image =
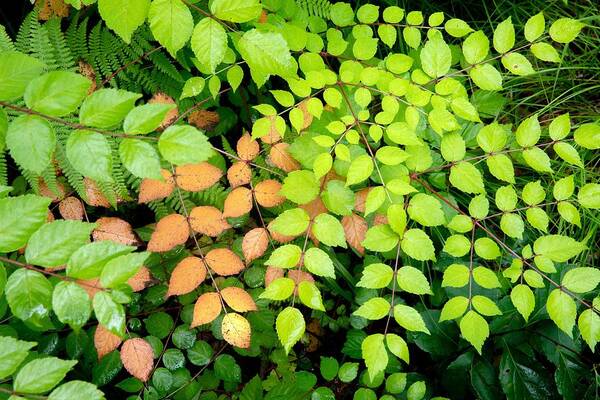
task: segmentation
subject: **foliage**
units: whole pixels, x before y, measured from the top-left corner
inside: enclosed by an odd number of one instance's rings
[[[388,6],[290,0],[213,0],[207,3],[183,0],[64,0],[73,9],[67,20],[45,1],[26,17],[15,40],[0,31],[0,268],[1,396],[8,398],[278,399],[509,398],[593,398],[598,380],[593,357],[600,334],[596,229],[600,204],[596,151],[600,146],[598,116],[525,105],[515,112],[506,89],[568,63],[569,50],[586,30],[598,29],[579,19],[532,13],[521,27],[509,16],[485,31],[464,20]]]

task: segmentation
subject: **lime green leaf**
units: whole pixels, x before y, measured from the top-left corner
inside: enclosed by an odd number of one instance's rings
[[[497,154],[487,158],[486,163],[488,167],[491,174],[498,179],[511,183],[515,183],[514,174],[514,167],[512,161],[509,157],[504,154]]]
[[[270,226],[270,229],[277,233],[289,236],[297,236],[304,232],[308,227],[310,222],[310,218],[308,214],[304,209],[298,208],[287,210],[282,213],[273,220]]]
[[[384,343],[384,334],[374,334],[368,336],[363,340],[361,345],[362,355],[368,370],[369,377],[372,379],[376,376],[384,371],[388,363],[388,355]]]
[[[444,26],[445,29],[448,34],[454,37],[462,37],[469,33],[473,31],[473,30],[464,20],[454,18],[447,21]]]
[[[514,52],[503,55],[501,61],[503,66],[515,75],[522,76],[533,74],[535,71],[532,66],[530,62],[526,57],[521,54]]]
[[[385,264],[379,263],[375,263],[369,265],[364,268],[360,281],[355,285],[358,287],[363,287],[373,289],[378,289],[383,288],[388,286],[392,279],[394,274],[392,268]]]
[[[464,265],[458,264],[452,264],[444,270],[443,279],[441,286],[444,287],[454,287],[459,288],[465,286],[469,282],[470,274],[469,268]]]
[[[391,250],[398,244],[399,237],[388,225],[382,224],[384,225],[377,225],[370,228],[367,232],[365,238],[362,243],[363,246],[369,250],[383,252]]]
[[[502,315],[501,311],[496,304],[496,303],[487,297],[479,295],[475,295],[471,300],[474,308],[479,313],[485,316],[489,316]]]
[[[493,38],[493,45],[497,52],[504,54],[513,48],[515,41],[515,34],[514,27],[511,21],[511,17],[510,17],[498,24],[494,31]]]
[[[535,297],[532,291],[527,285],[523,284],[517,284],[512,290],[510,296],[511,300],[513,304],[517,310],[523,317],[527,322],[529,317],[533,311],[535,307]]]
[[[76,360],[64,360],[54,357],[44,357],[31,361],[21,368],[14,380],[13,386],[14,390],[23,393],[43,393],[51,389],[61,381],[77,362]]]
[[[580,156],[578,152],[571,144],[563,142],[558,142],[553,145],[553,149],[559,157],[566,161],[567,163],[578,166],[582,168],[584,167],[583,163]]]
[[[424,226],[437,226],[446,223],[444,213],[442,210],[441,203],[433,196],[421,193],[418,193],[411,198],[408,206],[407,211],[410,218]]]
[[[335,279],[335,271],[333,263],[328,255],[322,250],[316,247],[314,247],[307,250],[304,255],[304,264],[308,271],[316,275]]]
[[[316,238],[323,243],[329,246],[339,246],[345,248],[347,248],[344,229],[338,218],[326,213],[321,213],[314,220],[312,228],[312,231]]]
[[[141,178],[161,179],[160,162],[158,154],[154,147],[148,143],[141,140],[133,139],[124,139],[119,146],[119,154],[124,167],[134,175]]]
[[[109,143],[106,137],[100,133],[83,130],[78,130],[71,133],[67,141],[66,150],[66,154],[73,167],[84,176],[89,177],[95,180],[106,182],[112,182],[112,151]]]
[[[469,76],[478,87],[484,90],[493,91],[497,91],[502,89],[502,77],[499,71],[493,66],[489,64],[479,64],[470,69]]]
[[[202,92],[204,88],[206,83],[204,78],[200,77],[190,77],[185,83],[182,89],[182,94],[181,92],[180,99],[198,96]]]
[[[346,181],[347,186],[359,183],[369,178],[374,169],[373,161],[369,155],[363,155],[358,157],[352,161],[348,170]]]
[[[547,312],[550,317],[561,330],[565,332],[568,336],[572,338],[572,330],[575,323],[577,311],[576,303],[574,301],[571,296],[559,289],[554,289],[548,297],[546,305]]]
[[[126,318],[123,306],[114,300],[110,294],[104,291],[99,291],[94,295],[93,302],[93,307],[97,320],[101,325],[114,334],[122,337],[125,332],[125,320]]]
[[[50,164],[56,145],[56,136],[53,128],[47,121],[38,116],[32,115],[22,115],[11,122],[6,133],[6,145],[9,150],[12,157],[20,166],[37,174],[41,174]]]
[[[402,304],[394,305],[394,318],[399,325],[405,329],[409,331],[423,332],[428,334],[430,333],[426,326],[424,321],[418,311],[411,307]]]
[[[54,267],[66,264],[70,256],[80,247],[89,242],[91,231],[95,228],[95,224],[86,223],[78,221],[68,220],[58,220],[41,226],[31,237],[26,248],[25,255],[28,263],[48,267]]]
[[[48,209],[51,199],[33,195],[24,195],[24,196],[4,198],[0,200],[0,252],[9,252],[17,250],[25,245],[33,233],[46,222]]]
[[[111,259],[107,262],[102,271],[100,278],[101,285],[106,288],[114,288],[126,282],[130,278],[136,274],[150,254],[146,252],[141,252],[122,255]]]
[[[549,30],[550,37],[555,41],[559,43],[568,43],[572,41],[577,37],[581,30],[584,26],[584,24],[576,20],[569,18],[560,18],[552,23]]]
[[[116,32],[126,43],[130,43],[132,35],[136,29],[144,23],[150,6],[150,0],[98,0],[98,9],[102,18],[108,27]]]
[[[370,189],[367,196],[365,203],[365,217],[372,213],[378,210],[384,202],[386,198],[385,189],[383,186],[377,186]]]
[[[595,351],[595,347],[600,339],[600,317],[593,310],[589,309],[582,312],[579,317],[578,322],[578,326],[582,337],[586,342],[592,351]],[[597,309],[598,307],[596,304],[595,306]]]
[[[545,28],[545,20],[543,12],[539,12],[539,13],[529,18],[526,23],[524,29],[524,35],[527,41],[532,42],[539,38],[544,32]]]
[[[390,310],[391,306],[388,301],[381,297],[375,297],[368,300],[359,307],[353,314],[370,320],[378,320],[383,318],[389,315]]]
[[[524,223],[520,215],[513,213],[506,213],[502,215],[500,222],[500,228],[507,236],[518,239],[522,239],[524,230]]]
[[[124,131],[128,134],[146,134],[154,131],[160,126],[167,113],[174,109],[177,105],[171,104],[151,103],[136,107],[129,112],[126,117],[123,126]]]
[[[57,117],[62,117],[75,111],[83,101],[86,96],[91,85],[91,81],[81,75],[72,72],[64,71],[52,71],[36,78],[30,82],[24,94],[24,99],[27,106],[32,109],[41,113]]]
[[[484,193],[485,189],[481,172],[471,163],[464,161],[465,162],[460,162],[451,167],[449,179],[452,185],[462,191],[468,193]]]
[[[165,47],[172,57],[176,57],[177,52],[186,44],[192,33],[194,20],[191,13],[187,6],[180,0],[154,0],[150,6],[148,14],[148,22],[153,35],[159,43]]]
[[[561,59],[560,56],[555,48],[549,44],[544,42],[533,43],[530,50],[535,57],[543,61],[558,63]]]
[[[391,48],[393,47],[396,41],[397,37],[397,31],[395,27],[391,25],[382,24],[378,26],[377,31],[381,41]]]
[[[282,268],[292,268],[296,266],[300,260],[302,249],[296,245],[288,244],[277,248],[272,252],[270,258],[264,263],[267,265]]]
[[[425,232],[419,229],[409,229],[404,233],[401,244],[402,250],[409,256],[420,261],[431,260],[435,260],[435,249],[431,240]]]
[[[487,55],[489,51],[489,40],[485,34],[481,31],[477,31],[470,34],[464,41],[462,46],[462,50],[466,61],[471,64],[476,64],[484,60]]]
[[[270,283],[260,295],[259,298],[263,299],[268,299],[278,301],[282,301],[288,299],[293,293],[295,287],[295,283],[291,278],[282,277],[274,280]]]
[[[535,170],[539,172],[547,172],[551,173],[552,171],[550,159],[546,153],[541,148],[537,147],[533,147],[523,151],[523,157],[526,163]]]
[[[492,239],[485,237],[476,240],[474,246],[475,251],[477,255],[483,258],[488,260],[492,260],[498,258],[501,254],[498,246]]]
[[[470,343],[474,346],[478,353],[482,354],[482,347],[489,334],[489,326],[486,320],[473,310],[469,310],[462,318],[459,325],[462,336]]]
[[[87,400],[104,400],[105,398],[103,393],[93,384],[83,381],[75,380],[62,384],[51,392],[47,400],[68,400],[76,398],[84,398]]]
[[[303,315],[297,308],[291,307],[287,307],[279,313],[276,320],[276,329],[279,339],[285,349],[286,355],[291,350],[295,343],[297,343],[303,335],[305,330],[305,323]]]
[[[127,254],[135,250],[135,247],[125,245],[106,240],[104,241],[97,241],[90,243],[78,248],[70,257],[67,263],[67,276],[79,279],[91,279],[99,277],[105,264],[111,259],[121,255]]]
[[[3,379],[13,374],[27,356],[30,349],[37,345],[37,343],[18,340],[12,337],[6,336],[0,336],[0,357],[3,361],[0,365],[0,379]]]
[[[285,77],[293,75],[296,71],[296,65],[290,53],[287,43],[281,34],[272,32],[263,32],[253,29],[244,33],[237,45],[239,51],[242,57],[247,63],[251,70],[252,76],[257,85],[261,86],[271,74]]]
[[[575,188],[574,175],[570,175],[556,181],[553,190],[553,195],[556,200],[565,200],[572,196]]]
[[[503,186],[496,191],[495,200],[497,207],[502,211],[511,211],[516,207],[518,199],[516,192],[512,186]]]
[[[465,297],[461,296],[457,296],[448,300],[444,305],[441,311],[439,321],[440,322],[456,319],[462,316],[465,312],[469,304],[469,299]]]
[[[530,147],[535,145],[539,141],[541,130],[538,119],[537,115],[528,118],[521,122],[517,129],[515,134],[518,144],[522,147]]]
[[[452,99],[451,106],[452,111],[459,117],[469,121],[480,122],[479,114],[477,110],[473,104],[468,101],[468,99],[461,97]]]
[[[341,215],[351,215],[355,202],[355,195],[352,190],[345,186],[344,182],[339,180],[332,180],[327,183],[325,191],[321,194],[321,198],[327,209],[336,214]],[[329,153],[321,153],[324,154],[329,155]]]
[[[206,161],[213,153],[212,147],[203,133],[192,126],[180,125],[175,126],[171,126],[164,131],[161,135],[158,142],[158,148],[162,156],[168,161],[176,165],[181,165]]]
[[[407,225],[407,218],[405,209],[403,204],[393,204],[388,207],[387,213],[388,223],[394,232],[396,232],[399,236],[403,235]]]
[[[469,252],[471,247],[471,243],[469,239],[462,235],[451,235],[445,242],[443,250],[447,253],[455,257],[461,257],[465,255]]]
[[[562,286],[574,293],[586,293],[595,289],[600,282],[600,270],[592,267],[578,267],[570,270],[564,275],[561,282]]]
[[[489,202],[484,194],[476,196],[472,198],[469,204],[469,214],[473,217],[479,219],[486,217],[489,211]]]
[[[133,107],[136,102],[143,95],[122,90],[112,89],[99,89],[86,98],[81,106],[79,115],[81,124],[88,126],[99,128],[112,128],[120,124]],[[112,0],[103,0],[106,1],[114,1]]]
[[[588,183],[581,187],[578,193],[578,200],[581,206],[591,209],[600,209],[600,184],[594,183]]]
[[[542,186],[540,180],[534,182],[530,182],[525,185],[523,189],[522,196],[524,202],[529,205],[535,205],[540,203],[546,198],[546,194]]]
[[[587,248],[585,244],[581,243],[570,237],[561,235],[549,235],[538,238],[534,243],[534,252],[539,255],[543,255],[548,257],[555,262],[565,262],[577,255]]]
[[[484,126],[479,132],[477,136],[477,141],[480,147],[486,152],[490,153],[499,151],[503,149],[507,141],[507,137],[505,129],[500,125],[496,122],[492,123],[492,124]]]
[[[476,283],[482,287],[487,289],[491,289],[501,287],[500,283],[497,276],[495,272],[485,267],[480,266],[473,269],[473,277]]]
[[[11,101],[15,100],[23,95],[29,83],[35,78],[41,75],[46,68],[45,64],[37,59],[19,52],[13,51],[1,52],[0,63],[0,101]]]
[[[209,71],[214,74],[216,68],[223,60],[227,47],[227,35],[223,26],[214,19],[206,17],[199,22],[195,27],[190,42],[194,53],[196,57],[202,65],[206,66]]]
[[[62,281],[56,285],[53,292],[52,299],[52,307],[58,319],[62,322],[70,325],[73,329],[77,330],[83,326],[88,320],[91,314],[91,301],[86,291],[80,286],[73,282]]]
[[[210,10],[217,18],[228,21],[238,23],[247,22],[257,18],[260,14],[262,10],[262,7],[258,0],[215,0],[210,3]]]
[[[318,181],[317,181],[313,172],[305,170],[291,171],[284,180],[280,193],[288,199],[297,204],[306,204],[315,199],[318,195],[320,190]]]
[[[434,78],[440,77],[446,74],[450,68],[452,58],[450,49],[441,36],[428,40],[421,50],[420,55],[421,65],[425,73]]]
[[[236,91],[242,81],[244,76],[244,72],[242,68],[238,65],[235,65],[228,69],[226,74],[226,78],[230,85],[233,91]]]
[[[549,218],[545,211],[538,207],[534,207],[526,209],[526,216],[529,223],[534,227],[544,232],[547,232],[549,222]]]
[[[409,266],[404,266],[397,270],[397,281],[400,288],[405,291],[409,293],[420,295],[429,294],[433,294],[428,281],[424,274],[419,270],[419,269]]]
[[[390,352],[408,364],[409,362],[409,350],[407,345],[403,338],[395,334],[391,334],[389,333],[385,335],[386,344]]]
[[[458,214],[453,217],[447,225],[449,229],[462,233],[468,232],[472,229],[473,225],[472,221],[470,217],[466,215]]]
[[[581,146],[588,149],[600,149],[600,125],[591,123],[586,124],[582,124],[574,133],[574,138],[576,143]]]
[[[313,282],[303,281],[298,284],[298,295],[302,303],[307,306],[315,310],[325,311],[320,291]]]

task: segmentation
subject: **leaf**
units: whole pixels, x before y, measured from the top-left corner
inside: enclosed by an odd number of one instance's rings
[[[248,292],[243,289],[236,287],[233,286],[222,289],[220,293],[223,299],[227,305],[237,312],[241,312],[256,311],[257,307],[254,301]]]
[[[12,337],[6,336],[0,336],[0,357],[2,360],[2,364],[0,364],[0,379],[3,379],[13,374],[25,359],[28,354],[30,349],[37,345],[37,343],[18,340]]]
[[[422,332],[429,334],[430,332],[426,326],[424,321],[418,311],[411,307],[402,304],[398,304],[394,306],[393,314],[394,312],[394,318],[399,325],[405,329],[409,331]]]
[[[258,258],[263,256],[268,247],[269,243],[269,235],[267,230],[263,228],[255,228],[245,233],[242,243],[242,251],[247,264]]]
[[[171,194],[175,188],[174,180],[170,172],[164,169],[160,169],[162,179],[151,179],[147,178],[142,180],[139,189],[139,194],[138,203],[144,203],[165,198]]]
[[[430,287],[429,283],[427,279],[421,271],[416,268],[409,266],[403,266],[397,270],[397,281],[400,288],[405,291],[414,294],[420,295],[429,294],[433,294]]]
[[[355,285],[358,287],[363,287],[373,289],[378,289],[382,288],[387,287],[392,280],[394,273],[391,267],[385,264],[379,263],[375,263],[368,265],[364,269],[360,281]]]
[[[176,165],[193,164],[208,160],[213,153],[212,147],[207,138],[202,132],[191,126],[185,125],[169,126],[161,135],[158,142],[158,149],[162,156],[168,161]]]
[[[345,235],[347,243],[353,248],[360,254],[363,255],[364,253],[364,248],[362,244],[366,236],[366,233],[368,229],[368,225],[365,219],[356,214],[352,214],[343,217],[341,223],[344,230]]]
[[[5,289],[6,299],[14,316],[22,320],[27,321],[39,326],[48,318],[51,310],[52,286],[50,282],[39,272],[22,268],[17,270],[10,275],[7,281]]]
[[[245,187],[237,187],[231,191],[225,200],[224,205],[223,218],[240,217],[250,212],[252,208],[252,191]]]
[[[510,297],[513,304],[519,313],[522,315],[526,322],[533,311],[535,307],[535,297],[533,293],[530,288],[526,285],[522,284],[518,284],[511,290]]]
[[[126,245],[139,245],[140,241],[134,232],[130,224],[122,219],[114,217],[102,217],[95,221],[96,227],[92,233],[92,236],[95,241],[107,240]]]
[[[600,339],[600,317],[591,309],[587,309],[580,314],[578,321],[578,326],[582,337],[586,342],[592,351],[595,351],[595,347]],[[597,308],[597,304],[593,306]]]
[[[66,264],[73,253],[80,247],[89,242],[90,234],[96,225],[78,221],[66,220],[59,220],[44,225],[33,234],[29,240],[25,253],[26,258],[29,263],[46,267],[55,267],[61,265]]]
[[[401,243],[402,250],[410,257],[420,261],[431,260],[435,260],[435,249],[431,240],[425,232],[419,229],[414,228],[406,231],[403,236]]]
[[[465,312],[469,304],[469,299],[465,297],[461,296],[457,296],[449,299],[444,305],[441,311],[439,322],[441,322],[456,319],[462,316]]]
[[[69,161],[78,172],[85,176],[98,181],[107,182],[112,182],[112,153],[110,145],[105,136],[96,132],[81,130],[77,130],[69,135],[66,146],[66,154]]]
[[[315,310],[325,311],[320,291],[317,287],[312,281],[303,280],[298,283],[298,296],[301,302],[305,305]]]
[[[91,85],[90,80],[76,73],[65,71],[52,71],[33,79],[29,84],[24,94],[24,99],[27,106],[32,109],[41,113],[57,117],[61,117],[69,114],[75,111],[81,104],[86,96]]]
[[[539,141],[541,130],[538,119],[537,115],[528,118],[521,122],[517,128],[515,135],[518,143],[521,147],[530,147],[535,145]]]
[[[125,312],[122,305],[116,302],[108,292],[100,291],[94,295],[93,302],[93,308],[97,319],[104,327],[112,333],[119,336],[123,336],[125,332]]]
[[[141,140],[131,139],[124,139],[119,146],[119,152],[120,158],[124,166],[134,175],[141,178],[145,178],[158,179],[162,178],[159,156],[154,147],[148,143]]]
[[[483,64],[479,64],[475,66],[469,70],[469,75],[473,82],[480,88],[484,90],[493,91],[497,91],[502,89],[502,77],[500,73],[496,68],[489,64],[485,63]]]
[[[227,35],[222,25],[216,20],[206,17],[196,24],[191,39],[191,46],[194,53],[201,65],[206,66],[207,70],[214,74],[217,66],[223,61],[227,48]]]
[[[566,272],[561,281],[561,285],[570,291],[576,293],[586,293],[594,290],[600,282],[600,270],[592,267],[577,267]]]
[[[586,208],[593,209],[600,209],[600,184],[594,183],[588,183],[581,187],[578,193],[577,199],[580,205]]]
[[[243,132],[245,133],[241,136],[236,145],[236,151],[241,160],[247,161],[251,161],[258,155],[260,151],[260,147],[257,141],[252,138],[247,132]]]
[[[532,42],[539,38],[544,32],[545,28],[545,20],[543,12],[539,12],[539,13],[529,18],[525,24],[524,29],[524,35],[528,42]]]
[[[565,262],[577,255],[587,248],[584,244],[577,241],[567,236],[559,235],[546,235],[535,240],[533,248],[536,254],[546,256],[556,262]]]
[[[306,204],[315,199],[319,193],[319,185],[315,178],[313,171],[302,170],[300,171],[291,171],[284,180],[280,193],[288,199],[298,204]]]
[[[499,367],[500,372],[500,381],[504,392],[509,400],[515,400],[528,398],[533,399],[548,399],[555,395],[551,388],[553,387],[550,379],[544,369],[540,369],[537,363],[531,364],[530,358],[517,349],[511,349],[505,348],[503,352]]]
[[[575,141],[578,145],[588,149],[600,149],[600,125],[598,124],[588,123],[580,125],[574,132],[574,137]]]
[[[443,77],[450,69],[452,59],[450,48],[440,36],[436,36],[427,41],[421,50],[420,55],[421,64],[423,69],[426,74],[433,78]]]
[[[238,186],[250,184],[252,176],[252,170],[250,166],[245,162],[241,161],[237,161],[231,165],[227,172],[227,178],[231,186],[234,188],[238,187]]]
[[[489,336],[489,327],[486,320],[473,310],[469,310],[462,318],[459,324],[461,333],[466,340],[473,345],[479,354],[482,354],[482,347],[485,341]]]
[[[63,219],[79,220],[83,220],[85,213],[83,202],[79,199],[73,196],[69,196],[59,202],[59,212]]]
[[[98,359],[100,359],[118,348],[122,342],[121,338],[108,330],[101,325],[98,325],[95,331],[94,336],[94,345],[98,355]]]
[[[189,237],[189,228],[187,220],[184,216],[177,214],[172,214],[163,218],[157,223],[155,231],[154,231],[148,244],[148,250],[152,252],[163,252],[168,251],[179,245],[181,245],[185,243]]]
[[[476,311],[482,315],[489,316],[502,315],[501,311],[493,300],[485,296],[476,295],[471,298],[471,302]]]
[[[29,83],[35,78],[40,76],[46,68],[46,65],[41,61],[28,55],[15,51],[3,51],[0,60],[0,101],[12,101],[17,99],[23,95]]]
[[[581,22],[570,18],[560,18],[553,22],[549,30],[550,37],[555,41],[559,43],[568,43],[574,40],[579,34],[581,30],[585,25]]]
[[[552,62],[557,63],[561,61],[561,58],[557,51],[554,47],[547,43],[541,42],[533,43],[530,50],[535,57],[543,61]]]
[[[272,32],[262,32],[256,29],[252,29],[245,32],[239,41],[237,47],[242,57],[247,63],[250,68],[253,79],[259,87],[263,85],[270,75],[277,75],[285,78],[292,75],[296,72],[296,66],[290,53],[289,48],[285,40],[281,34]]]
[[[281,301],[286,299],[290,297],[293,293],[295,288],[295,284],[293,280],[289,278],[280,277],[268,282],[266,278],[265,281],[266,289],[260,294],[259,298],[263,298],[277,301]],[[278,270],[282,271],[281,269]]]
[[[104,267],[100,277],[100,282],[103,287],[108,288],[114,288],[126,282],[138,272],[142,265],[151,253],[145,252],[141,252],[139,253],[132,253],[119,256],[108,261]]]
[[[74,330],[78,331],[90,318],[92,309],[90,300],[85,290],[73,282],[62,281],[55,286],[52,297],[52,307],[54,312],[60,321],[70,325]]]
[[[114,30],[126,43],[130,43],[132,35],[137,28],[144,23],[150,6],[150,0],[98,0],[98,9],[102,18],[110,29]]]
[[[206,277],[207,272],[203,262],[200,258],[191,256],[185,258],[178,263],[173,271],[172,271],[166,296],[177,295],[181,295],[189,293],[198,287],[203,282]]]
[[[219,294],[214,292],[208,292],[199,296],[194,306],[192,321],[190,325],[190,328],[209,323],[216,319],[221,312],[222,308],[221,299]]]
[[[282,187],[281,183],[275,180],[271,179],[267,179],[258,183],[254,188],[254,195],[256,202],[260,205],[264,207],[274,207],[280,205],[285,201],[285,197],[279,194]]]
[[[409,355],[409,350],[407,345],[404,339],[396,334],[391,334],[389,333],[385,335],[386,344],[390,352],[408,364],[410,356]]]
[[[304,257],[304,264],[307,269],[312,273],[319,276],[327,277],[335,279],[335,271],[333,263],[328,255],[322,250],[316,247],[312,247],[305,252]]]
[[[88,382],[78,380],[74,380],[63,384],[58,387],[51,392],[47,400],[69,400],[75,398],[84,398],[87,400],[103,400],[105,399],[104,395],[95,385]]]
[[[489,289],[497,288],[502,287],[495,272],[485,267],[479,266],[474,268],[472,272],[474,279],[476,283],[484,288]]]
[[[370,320],[378,320],[383,318],[389,315],[391,307],[390,303],[382,297],[375,297],[368,300],[361,305],[353,314]]]
[[[477,31],[470,34],[464,41],[462,46],[462,50],[466,61],[471,64],[476,64],[482,62],[485,58],[489,52],[489,40],[483,31]]]
[[[497,154],[487,158],[486,161],[488,167],[491,174],[498,179],[511,183],[515,183],[514,174],[514,169],[513,164],[510,158],[503,154]]]
[[[189,164],[178,166],[175,170],[174,178],[177,185],[182,189],[188,191],[197,192],[205,190],[209,188],[219,181],[223,174],[221,169],[207,162],[202,162],[197,164]]]
[[[471,163],[464,161],[465,162],[460,162],[451,167],[449,179],[452,185],[462,191],[468,193],[484,193],[485,189],[481,172]]]
[[[79,116],[81,124],[92,127],[104,129],[105,128],[113,128],[120,124],[133,107],[136,102],[143,95],[122,90],[109,88],[111,89],[99,89],[86,98],[81,106]],[[144,0],[125,0],[128,1],[146,1]],[[107,2],[116,0],[101,0]]]
[[[297,308],[291,307],[288,306],[279,313],[276,319],[276,329],[278,337],[284,348],[287,355],[292,348],[300,339],[303,335],[306,327],[303,315]]]
[[[237,23],[247,22],[257,18],[260,14],[262,10],[262,7],[258,0],[216,0],[210,3],[210,11],[218,18],[224,20]]]
[[[153,35],[159,43],[165,47],[174,59],[178,51],[185,46],[192,33],[194,20],[191,13],[187,6],[180,0],[154,0],[150,6],[148,13],[148,22]]]
[[[9,252],[17,250],[25,245],[33,233],[46,222],[47,214],[51,199],[44,197],[28,194],[23,196],[13,197],[9,197],[0,199],[0,252]]]
[[[244,348],[249,348],[251,340],[251,326],[247,319],[236,313],[227,313],[223,318],[221,325],[221,331],[224,340],[235,347]]]
[[[532,66],[530,62],[526,57],[519,53],[513,52],[504,55],[501,60],[503,66],[515,75],[522,76],[529,75],[535,73],[535,71]]]
[[[312,231],[316,238],[323,243],[329,246],[339,246],[343,248],[347,248],[344,229],[342,225],[338,219],[331,215],[326,213],[321,213],[313,220]]]
[[[245,267],[245,266],[239,256],[229,249],[225,248],[217,248],[209,251],[205,256],[205,260],[208,266],[217,274],[223,276],[235,275],[242,271]]]
[[[380,252],[384,252],[392,250],[399,243],[399,237],[386,223],[381,225],[377,225],[372,227],[367,230],[365,238],[362,242],[362,245],[368,250]]]
[[[40,174],[49,166],[56,147],[56,136],[53,128],[47,121],[36,115],[22,115],[11,122],[6,133],[6,146],[10,152],[11,156],[20,166],[37,174]]]
[[[501,54],[506,53],[513,48],[515,41],[515,34],[513,25],[510,17],[509,17],[497,25],[496,29],[494,30],[493,41],[493,45],[496,50]]]
[[[148,381],[153,368],[153,357],[154,353],[152,348],[146,340],[139,338],[133,338],[125,341],[121,348],[120,357],[124,367],[130,374],[144,382]]]
[[[577,313],[577,309],[576,304],[569,294],[565,293],[560,289],[554,289],[549,295],[546,304],[546,308],[549,316],[561,330],[565,332],[568,336],[572,338],[572,331],[575,324]]]
[[[384,343],[384,334],[373,334],[368,336],[363,340],[361,345],[362,357],[365,361],[370,379],[374,380],[376,376],[382,373],[388,365],[388,355]]]
[[[23,393],[43,393],[51,389],[61,381],[77,362],[76,360],[64,360],[54,357],[37,358],[29,362],[19,370],[14,380],[13,386],[14,390]]]
[[[424,226],[436,226],[444,224],[446,222],[444,214],[441,204],[437,198],[423,193],[418,193],[412,197],[407,208],[407,211],[410,218]]]

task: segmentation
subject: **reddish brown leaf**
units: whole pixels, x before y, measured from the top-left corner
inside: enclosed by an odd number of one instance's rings
[[[365,188],[356,192],[355,199],[355,203],[354,207],[357,212],[364,213],[365,211],[365,205],[367,196],[371,188]]]
[[[133,376],[144,382],[145,382],[149,379],[153,366],[153,350],[148,342],[141,338],[132,338],[123,343],[120,354],[123,365],[128,372]]]
[[[192,321],[189,327],[193,328],[197,326],[209,323],[216,319],[221,312],[222,307],[220,295],[214,292],[208,292],[199,296],[194,307]]]
[[[134,232],[130,224],[126,221],[116,217],[103,217],[96,220],[97,227],[92,231],[92,236],[95,241],[106,240],[110,240],[121,244],[139,246],[141,243]]]
[[[195,192],[201,191],[206,189],[217,183],[223,174],[221,169],[207,162],[203,162],[196,164],[189,164],[177,167],[175,171],[175,180],[177,185],[184,190]]]
[[[226,248],[217,248],[209,251],[205,256],[205,260],[209,267],[219,275],[224,276],[234,275],[237,274],[243,270],[245,266],[241,259],[232,251]]]
[[[85,210],[83,204],[80,199],[70,196],[60,201],[58,208],[61,215],[63,219],[74,220],[83,220],[85,214]]]
[[[309,203],[298,206],[305,210],[308,214],[311,220],[320,214],[324,213],[328,213],[328,209],[327,209],[319,196]]]
[[[254,228],[245,234],[242,243],[242,249],[246,262],[249,263],[254,260],[262,256],[265,252],[268,246],[269,242],[269,238],[267,229],[262,228]]]
[[[386,215],[382,214],[376,214],[373,220],[373,226],[385,224],[388,224],[388,220]]]
[[[236,149],[239,157],[243,160],[247,161],[251,161],[258,155],[260,151],[260,147],[257,141],[251,138],[251,137],[246,131],[240,138],[237,143]]]
[[[274,207],[281,204],[285,201],[285,197],[279,194],[279,192],[282,186],[280,182],[272,179],[268,179],[260,182],[254,187],[254,193],[256,200],[258,204],[264,207]]]
[[[177,214],[172,214],[163,218],[157,223],[156,228],[152,235],[147,247],[150,252],[163,252],[168,251],[179,245],[185,244],[189,236],[189,229],[187,221],[184,216]]]
[[[127,283],[132,289],[134,292],[138,292],[142,290],[148,286],[148,283],[152,281],[152,277],[149,269],[145,266],[141,266],[137,273],[128,280]]]
[[[351,214],[343,217],[341,222],[344,230],[347,242],[360,254],[364,254],[364,248],[361,243],[365,238],[366,233],[368,229],[368,225],[365,219],[355,214]]]
[[[257,306],[251,296],[243,289],[236,287],[232,286],[222,289],[220,292],[222,297],[226,304],[234,310],[238,312],[244,312],[253,311],[257,310]]]
[[[98,292],[102,290],[101,286],[99,282],[99,278],[92,278],[94,279],[84,280],[77,280],[75,281],[79,286],[85,290],[90,298],[91,299],[93,299],[94,295]]]
[[[96,183],[92,180],[88,178],[83,178],[86,194],[86,199],[84,199],[88,205],[96,207],[101,207],[110,208],[111,204],[106,197],[98,187]]]
[[[190,256],[180,261],[172,272],[167,293],[167,297],[173,295],[180,295],[190,293],[202,283],[206,277],[207,271],[201,259],[197,257]]]
[[[225,341],[234,346],[242,348],[249,348],[251,339],[251,327],[248,321],[242,316],[236,313],[228,313],[223,318],[221,326],[221,332]]]
[[[267,287],[276,279],[284,277],[285,272],[282,268],[269,266],[266,270],[265,277],[265,287]]]
[[[248,213],[252,208],[252,194],[251,190],[245,187],[239,187],[232,190],[227,197],[224,204],[224,208],[223,215],[225,218],[234,217],[239,217],[243,215]]]
[[[94,345],[96,349],[98,355],[98,359],[101,359],[105,355],[117,349],[123,340],[118,336],[109,331],[99,324],[96,329],[94,336]]]
[[[38,186],[40,194],[41,195],[52,199],[52,202],[58,202],[64,198],[66,194],[66,190],[64,185],[60,182],[56,181],[56,188],[52,189],[46,184],[41,177],[39,180]]]
[[[140,185],[138,203],[144,203],[165,198],[171,195],[171,194],[175,188],[175,183],[170,172],[165,169],[161,169],[161,175],[163,176],[163,180],[157,179],[148,179],[150,178],[143,179]]]
[[[191,113],[188,117],[188,121],[191,125],[195,126],[200,129],[209,131],[214,129],[220,121],[220,117],[218,113],[214,111],[204,110],[198,110]]]
[[[190,225],[194,231],[200,233],[213,237],[220,235],[225,230],[231,227],[224,218],[220,210],[211,206],[200,206],[192,209],[190,213]]]
[[[300,169],[300,164],[289,154],[288,149],[289,145],[283,142],[282,143],[278,143],[271,147],[269,154],[269,159],[272,164],[286,172],[289,172]]]
[[[249,184],[251,180],[252,172],[251,168],[247,163],[242,161],[238,161],[231,165],[227,172],[227,177],[230,184],[233,188],[243,185]]]

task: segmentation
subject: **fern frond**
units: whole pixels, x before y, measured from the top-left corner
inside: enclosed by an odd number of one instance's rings
[[[57,162],[69,184],[77,193],[81,198],[87,200],[87,195],[83,176],[73,168],[66,156],[65,148],[68,137],[68,130],[59,128],[57,131],[57,146],[55,156]]]
[[[2,25],[0,23],[0,51],[9,51],[16,50],[15,46],[12,40],[9,36],[6,31],[6,28]]]
[[[2,151],[4,152],[0,152],[0,185],[4,185],[7,186],[8,184],[8,173],[6,157],[6,152]]]
[[[315,16],[323,18],[329,19],[329,13],[332,3],[328,0],[296,0],[297,5],[301,8],[306,11],[309,16]]]
[[[59,18],[53,18],[43,25],[47,31],[50,42],[54,51],[55,58],[58,64],[61,69],[72,70],[75,68],[75,64],[73,56],[68,46],[64,35],[61,29]]]

